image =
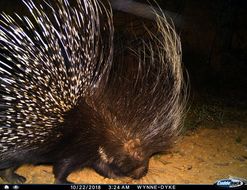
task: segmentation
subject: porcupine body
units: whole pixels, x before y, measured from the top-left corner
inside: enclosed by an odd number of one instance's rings
[[[10,182],[25,182],[24,178],[14,173],[15,169],[24,164],[31,164],[48,163],[52,165],[56,183],[67,183],[67,176],[74,170],[85,167],[91,167],[104,176],[112,178],[124,176],[139,178],[145,175],[147,171],[149,158],[154,154],[165,150],[179,130],[184,106],[183,90],[183,77],[181,69],[181,50],[179,38],[173,29],[163,17],[157,16],[157,34],[150,33],[150,41],[143,40],[137,49],[126,48],[122,53],[115,53],[113,40],[114,34],[111,9],[100,1],[86,0],[76,0],[75,6],[71,6],[67,0],[59,0],[53,4],[36,5],[30,0],[23,0],[33,17],[33,21],[27,17],[17,17],[21,25],[9,16],[2,13],[0,28],[0,44],[1,50],[0,75],[0,176]],[[49,15],[45,10],[44,6],[49,9]],[[124,59],[126,53],[130,58]]]

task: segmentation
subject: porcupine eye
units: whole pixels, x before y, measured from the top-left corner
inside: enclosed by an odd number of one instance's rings
[[[131,177],[135,179],[138,179],[146,175],[148,168],[148,159],[146,160],[136,160],[131,157],[127,156],[123,156],[121,160],[121,156],[120,159],[116,159],[116,161],[111,164],[111,168],[117,172],[115,173],[120,173],[121,176],[126,176]]]

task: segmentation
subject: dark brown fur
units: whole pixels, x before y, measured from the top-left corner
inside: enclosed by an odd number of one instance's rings
[[[0,107],[5,114],[0,121],[0,127],[2,144],[0,163],[0,176],[12,183],[24,182],[24,178],[14,174],[15,169],[24,164],[52,164],[55,177],[55,183],[68,183],[67,178],[70,173],[81,168],[90,167],[105,177],[113,178],[126,176],[138,179],[147,174],[149,160],[152,155],[166,150],[179,132],[182,120],[184,105],[183,76],[181,68],[181,47],[180,40],[173,28],[164,17],[157,16],[155,25],[156,29],[155,34],[144,28],[148,35],[147,39],[137,39],[126,46],[120,51],[115,52],[113,60],[113,48],[118,45],[113,43],[113,31],[111,12],[105,11],[104,6],[95,4],[90,0],[86,0],[94,5],[87,7],[88,13],[78,7],[87,19],[83,26],[76,22],[77,16],[65,1],[59,2],[55,8],[60,7],[63,14],[58,14],[54,8],[52,14],[58,16],[66,30],[60,28],[55,31],[39,22],[41,29],[49,31],[48,36],[41,35],[42,40],[33,39],[37,46],[30,55],[27,51],[21,51],[27,46],[19,48],[19,55],[30,59],[26,60],[14,60],[14,56],[17,50],[13,51],[15,46],[4,41],[0,41],[0,46],[6,48],[13,62],[10,67],[11,76],[7,70],[5,64],[0,65],[3,80],[2,84],[7,85],[14,100],[0,99]],[[36,17],[46,18],[30,5],[31,1],[26,0],[29,8],[33,10]],[[49,48],[43,47],[42,42],[52,40]],[[12,30],[11,23],[5,27],[12,33],[17,32]],[[68,22],[66,14],[72,17],[74,22]],[[7,118],[11,118],[12,125],[8,126]],[[34,59],[38,62],[38,66],[31,64]],[[7,80],[13,79],[14,83],[8,84]],[[49,19],[44,24],[51,24]],[[22,89],[23,85],[28,88],[30,83],[30,88]],[[60,60],[54,59],[54,56],[61,58]],[[81,0],[77,0],[77,4],[81,4]],[[0,93],[0,97],[4,97],[4,93]],[[20,108],[13,111],[12,107]],[[5,39],[4,31],[1,37]],[[31,28],[31,33],[36,29]],[[72,29],[76,31],[68,33]],[[28,70],[22,69],[28,66]],[[37,51],[39,56],[35,57]],[[7,104],[13,106],[8,108]],[[102,23],[101,15],[104,19]],[[13,69],[18,66],[18,70]],[[14,34],[10,37],[15,38]],[[24,80],[25,84],[20,83]]]

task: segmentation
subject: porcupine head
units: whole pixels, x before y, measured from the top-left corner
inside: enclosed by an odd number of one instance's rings
[[[148,30],[149,40],[140,40],[119,52],[114,52],[114,33],[112,19],[112,13],[100,1],[82,0],[77,0],[75,7],[70,5],[67,0],[59,0],[53,5],[45,3],[51,12],[47,14],[43,6],[37,6],[30,0],[23,0],[35,20],[34,22],[26,17],[18,17],[23,24],[19,25],[10,17],[3,13],[0,31],[0,45],[5,53],[1,53],[2,57],[6,58],[6,62],[0,62],[1,83],[0,88],[1,124],[0,129],[1,147],[0,169],[18,166],[27,163],[47,162],[53,163],[55,176],[58,182],[66,182],[66,177],[73,171],[83,166],[93,167],[101,175],[112,178],[124,176],[139,178],[146,174],[150,157],[154,154],[165,150],[179,130],[181,124],[184,105],[183,90],[183,80],[181,68],[181,49],[180,40],[173,28],[164,17],[157,16],[155,33]],[[6,142],[6,134],[10,136]]]

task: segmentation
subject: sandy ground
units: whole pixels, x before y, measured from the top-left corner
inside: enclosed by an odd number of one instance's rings
[[[108,183],[112,184],[119,183],[126,183],[130,184],[141,183],[146,183],[185,184],[211,184],[220,179],[232,177],[244,178],[247,179],[247,126],[243,123],[230,123],[222,125],[211,127],[200,126],[196,129],[187,131],[184,135],[181,136],[169,153],[152,157],[150,161],[148,174],[140,180],[134,180],[129,178],[113,179],[104,178],[91,169],[84,169],[71,174],[68,179],[76,183]],[[51,166],[23,166],[16,171],[27,178],[27,183],[43,184],[44,183],[53,183],[54,179]],[[2,180],[0,183],[4,183]]]

